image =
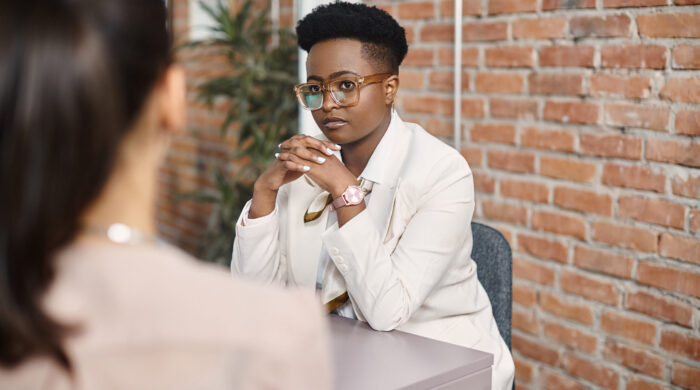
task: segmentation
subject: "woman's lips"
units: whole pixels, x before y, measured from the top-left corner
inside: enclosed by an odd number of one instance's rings
[[[340,121],[332,121],[325,123],[326,128],[335,129],[342,127],[348,122]]]
[[[326,127],[330,129],[336,129],[341,127],[348,123],[344,120],[340,118],[328,118],[323,120],[323,122]]]

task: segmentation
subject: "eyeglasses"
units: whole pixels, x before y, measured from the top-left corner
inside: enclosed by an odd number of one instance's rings
[[[311,110],[316,110],[322,108],[324,96],[324,91],[328,91],[334,102],[340,106],[345,107],[354,106],[359,102],[360,92],[360,88],[366,85],[382,82],[393,74],[390,73],[382,73],[362,77],[350,74],[343,75],[323,82],[313,82],[303,83],[295,86],[294,90],[298,100],[304,109]]]

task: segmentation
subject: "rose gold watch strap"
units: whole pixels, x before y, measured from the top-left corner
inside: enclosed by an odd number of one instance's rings
[[[340,196],[333,200],[332,205],[332,210],[334,210],[347,205],[349,204],[345,198],[345,193],[344,193],[340,195]]]

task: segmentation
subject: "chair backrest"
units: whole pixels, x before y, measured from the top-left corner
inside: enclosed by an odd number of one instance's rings
[[[510,350],[511,346],[512,294],[512,253],[509,243],[501,233],[491,227],[472,221],[471,226],[473,238],[473,247],[471,256],[477,265],[477,275],[491,302],[493,313],[501,335]]]

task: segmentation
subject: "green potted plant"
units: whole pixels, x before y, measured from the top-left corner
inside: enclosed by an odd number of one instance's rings
[[[198,99],[212,107],[215,100],[227,99],[230,103],[221,131],[222,139],[230,132],[237,140],[237,148],[231,151],[230,158],[234,160],[245,158],[246,163],[232,173],[227,173],[223,161],[215,170],[216,191],[206,191],[182,195],[187,198],[214,204],[214,210],[210,220],[204,252],[200,255],[203,260],[226,264],[230,262],[233,241],[235,236],[235,223],[246,201],[251,198],[254,182],[272,160],[279,142],[297,133],[298,107],[292,88],[297,82],[297,55],[296,40],[292,31],[287,29],[273,29],[269,16],[269,6],[262,10],[255,10],[252,0],[245,0],[236,12],[230,12],[228,5],[221,2],[215,7],[210,7],[200,1],[200,5],[213,20],[213,38],[186,43],[190,47],[211,47],[221,51],[227,58],[232,70],[228,75],[210,79],[199,86]],[[272,38],[278,33],[278,39]]]

